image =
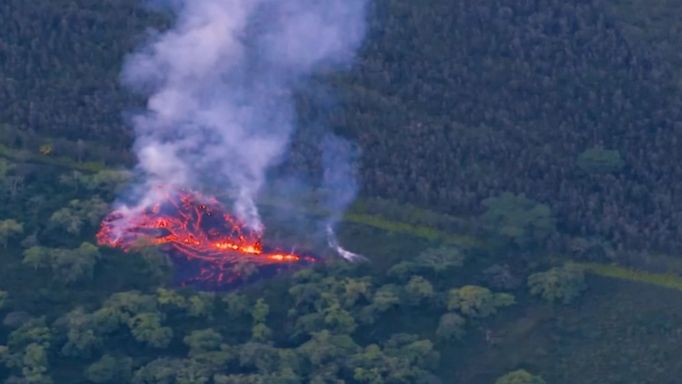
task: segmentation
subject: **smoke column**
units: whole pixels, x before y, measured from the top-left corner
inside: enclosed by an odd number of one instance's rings
[[[156,201],[159,185],[169,189],[218,187],[228,192],[233,201],[235,214],[251,228],[258,231],[263,229],[255,203],[256,197],[266,180],[266,170],[281,162],[295,126],[293,89],[316,70],[350,64],[364,36],[366,0],[162,0],[176,15],[175,25],[171,29],[155,35],[138,51],[128,58],[122,76],[124,84],[148,97],[146,110],[134,116],[132,121],[136,134],[135,149],[139,160],[138,169],[142,181],[138,186],[137,199],[129,209],[143,209]],[[345,208],[346,202],[334,207]]]

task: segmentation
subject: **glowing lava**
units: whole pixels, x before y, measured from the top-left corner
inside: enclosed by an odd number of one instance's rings
[[[119,210],[113,212],[105,218],[97,235],[98,244],[120,248],[127,251],[141,244],[149,244],[162,246],[172,251],[171,255],[178,256],[196,267],[196,273],[186,281],[220,284],[231,283],[243,278],[246,273],[244,266],[271,267],[310,263],[316,261],[314,257],[298,255],[292,252],[271,251],[264,249],[260,234],[250,231],[236,219],[225,212],[223,207],[215,198],[208,198],[195,193],[182,192],[171,194],[163,201],[145,210]]]

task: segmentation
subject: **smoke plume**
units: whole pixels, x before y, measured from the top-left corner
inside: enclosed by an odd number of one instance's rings
[[[266,171],[281,162],[296,124],[292,90],[318,69],[349,64],[365,33],[365,0],[176,0],[163,2],[177,15],[172,29],[154,35],[142,48],[128,58],[122,76],[125,84],[148,97],[146,110],[134,116],[132,121],[136,134],[135,148],[139,161],[141,198],[134,205],[142,208],[154,202],[160,185],[169,189],[190,188],[201,190],[218,187],[227,192],[232,199],[235,214],[254,230],[261,231],[262,227],[255,200],[266,180]],[[346,193],[338,203],[331,204],[335,209],[345,207],[349,199]],[[336,178],[334,185],[353,180],[340,181]]]

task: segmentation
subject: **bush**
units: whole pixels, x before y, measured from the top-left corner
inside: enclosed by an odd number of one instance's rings
[[[555,267],[545,272],[541,272],[530,275],[528,279],[528,284],[531,294],[539,296],[545,300],[552,302],[560,301],[564,303],[569,303],[581,294],[586,288],[584,276],[584,270],[580,267],[573,264],[567,264],[561,267]]]
[[[495,384],[547,384],[541,377],[533,375],[528,372],[524,370],[516,370],[505,375],[499,378],[495,382]]]

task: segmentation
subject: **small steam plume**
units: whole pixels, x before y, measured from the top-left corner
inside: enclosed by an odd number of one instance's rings
[[[129,209],[143,209],[158,200],[159,186],[171,190],[183,188],[224,190],[231,197],[235,214],[253,230],[261,232],[263,228],[255,201],[265,182],[267,171],[282,161],[295,125],[294,101],[291,94],[295,87],[318,69],[350,64],[365,34],[366,0],[168,0],[161,2],[175,13],[177,20],[171,29],[154,35],[146,45],[128,58],[122,75],[124,84],[148,97],[147,110],[134,116],[132,122],[136,132],[135,149],[139,159],[138,170],[142,181],[138,187],[138,198]],[[341,163],[349,159],[337,156],[344,146],[329,143],[330,153],[328,166],[341,164],[340,173],[329,172],[327,179],[334,185],[346,184],[350,189],[338,196],[339,200],[328,202],[334,213],[329,225],[331,245],[341,250],[333,234],[333,224],[356,192],[351,173]]]
[[[325,205],[330,214],[326,226],[328,245],[346,260],[355,261],[364,259],[364,257],[344,249],[338,241],[334,228],[335,224],[339,222],[343,213],[356,196],[358,187],[356,181],[353,163],[356,152],[349,142],[333,135],[327,135],[322,143],[322,151],[324,171],[323,176],[323,189],[325,193]]]

